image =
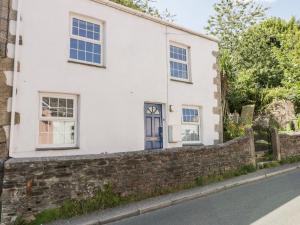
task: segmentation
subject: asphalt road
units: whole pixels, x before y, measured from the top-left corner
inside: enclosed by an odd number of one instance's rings
[[[272,221],[272,212],[294,200],[300,195],[300,169],[296,171],[264,180],[217,193],[209,196],[197,199],[177,205],[156,211],[110,224],[111,225],[246,225],[253,224],[270,213]],[[296,211],[300,211],[299,200],[289,205]],[[300,224],[300,217],[299,219],[296,225]],[[286,225],[286,222],[279,225]],[[279,216],[284,218],[284,214]],[[260,222],[259,224],[265,224]]]

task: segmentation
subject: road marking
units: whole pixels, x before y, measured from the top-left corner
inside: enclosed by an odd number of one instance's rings
[[[262,218],[255,222],[250,225],[299,225],[300,223],[300,196],[299,196],[282,206],[276,209]]]

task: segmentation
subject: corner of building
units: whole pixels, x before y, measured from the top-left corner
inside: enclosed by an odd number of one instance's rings
[[[12,87],[13,83],[12,81],[14,66],[14,48],[16,37],[14,33],[15,23],[17,19],[17,12],[13,8],[13,0],[2,0],[0,3],[0,158],[3,159],[7,158],[9,155],[8,148],[9,130],[11,118],[10,110],[11,106]]]
[[[213,109],[213,114],[218,116],[219,118],[219,122],[214,125],[214,129],[217,134],[218,132],[219,138],[215,140],[214,139],[214,144],[224,143],[223,142],[223,119],[222,104],[222,100],[221,79],[221,75],[218,69],[217,61],[218,55],[219,53],[216,51],[212,51],[212,54],[215,58],[216,59],[214,64],[213,65],[213,70],[216,71],[217,76],[213,78],[213,83],[216,87],[216,91],[214,93],[214,99],[215,99],[217,103],[215,107]]]

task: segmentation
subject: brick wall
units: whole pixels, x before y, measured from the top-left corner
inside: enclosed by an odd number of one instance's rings
[[[5,224],[18,214],[24,214],[27,218],[45,209],[57,206],[67,199],[90,196],[104,184],[109,182],[113,185],[114,191],[123,195],[138,193],[150,193],[156,190],[194,182],[197,177],[207,175],[218,173],[238,168],[242,166],[255,163],[253,136],[251,131],[248,136],[223,144],[206,147],[188,147],[159,151],[143,151],[137,152],[100,155],[45,158],[10,159],[5,162],[2,201],[2,220]]]

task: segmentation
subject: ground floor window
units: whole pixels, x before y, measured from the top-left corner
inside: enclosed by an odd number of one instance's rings
[[[77,96],[75,95],[60,94],[42,93],[40,96],[40,108],[39,123],[38,146],[42,148],[56,147],[58,148],[73,147],[77,147]]]
[[[182,110],[182,140],[183,144],[194,144],[199,143],[201,142],[200,133],[200,108],[196,107],[194,107],[184,106]]]

